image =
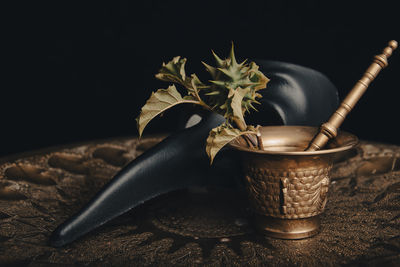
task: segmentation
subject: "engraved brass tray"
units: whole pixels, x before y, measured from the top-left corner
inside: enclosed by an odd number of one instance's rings
[[[229,145],[241,151],[245,182],[251,206],[255,214],[255,224],[257,228],[269,236],[286,239],[299,239],[309,237],[318,233],[320,226],[319,216],[325,208],[330,180],[330,171],[334,161],[358,143],[358,138],[349,133],[342,132],[327,145],[326,149],[315,151],[304,151],[310,141],[318,131],[318,127],[296,126],[267,126],[260,129],[263,146],[264,150],[254,150],[241,145],[237,140]]]

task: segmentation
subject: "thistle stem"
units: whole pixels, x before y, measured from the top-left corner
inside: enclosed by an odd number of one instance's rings
[[[245,131],[247,128],[247,127],[246,123],[242,121],[236,117],[235,118],[234,116],[233,121],[236,125],[241,131]]]

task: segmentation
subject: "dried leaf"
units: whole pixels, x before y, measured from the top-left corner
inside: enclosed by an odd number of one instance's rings
[[[232,99],[231,104],[230,103],[233,112],[233,116],[239,119],[240,121],[245,122],[243,112],[244,114],[244,108],[243,110],[242,103],[243,99],[250,91],[251,90],[250,87],[245,88],[243,89],[239,87],[240,88],[236,89],[233,95]]]
[[[227,144],[238,137],[242,135],[249,134],[256,134],[256,132],[250,130],[246,131],[241,131],[225,124],[222,124],[222,125],[215,128],[211,130],[207,139],[206,144],[206,152],[210,159],[210,161],[211,165],[217,153]]]
[[[190,103],[199,104],[199,102],[190,98],[182,98],[181,94],[179,93],[173,84],[166,89],[158,89],[154,94],[154,91],[148,100],[147,100],[146,104],[142,107],[141,112],[137,119],[137,124],[140,137],[141,136],[146,125],[155,117],[166,110],[178,104],[186,103]]]
[[[173,60],[169,61],[167,64],[163,63],[162,67],[159,71],[159,73],[155,75],[157,79],[164,81],[170,82],[177,83],[183,86],[187,89],[189,93],[199,98],[199,92],[203,89],[210,87],[200,81],[196,74],[192,74],[189,76],[187,76],[185,70],[186,58],[181,58],[178,56],[173,58]]]
[[[186,58],[180,58],[180,56],[176,56],[178,57],[175,57],[170,61],[166,64],[164,62],[161,69],[160,69],[158,74],[156,74],[156,78],[161,80],[164,81],[178,83],[185,86],[186,84],[186,75],[185,70]]]

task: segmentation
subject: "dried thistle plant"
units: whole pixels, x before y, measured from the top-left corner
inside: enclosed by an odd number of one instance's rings
[[[265,88],[269,80],[259,69],[259,67],[253,62],[247,63],[247,59],[239,64],[236,60],[234,53],[234,49],[233,45],[228,58],[222,59],[212,52],[216,62],[216,67],[214,67],[202,62],[206,69],[210,74],[212,79],[205,83],[201,82],[196,74],[186,75],[185,68],[186,58],[176,57],[166,64],[164,62],[159,72],[155,77],[160,80],[175,83],[166,89],[159,89],[153,93],[142,108],[140,114],[137,119],[137,124],[140,137],[146,125],[155,117],[175,105],[187,103],[200,105],[207,110],[223,115],[226,120],[223,124],[211,130],[207,139],[206,146],[206,151],[210,159],[211,163],[220,149],[233,140],[240,136],[246,137],[251,144],[249,135],[258,134],[256,127],[247,125],[244,119],[245,113],[255,109],[254,104],[259,104],[257,99],[263,96],[256,92]],[[178,91],[174,84],[178,84],[186,89],[186,95],[182,96]]]

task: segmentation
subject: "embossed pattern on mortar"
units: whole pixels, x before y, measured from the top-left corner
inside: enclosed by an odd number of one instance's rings
[[[329,183],[329,172],[332,166],[316,168],[290,169],[286,170],[278,169],[272,169],[258,168],[248,165],[246,167],[246,183],[253,209],[260,214],[280,218],[293,219],[311,217],[320,214],[324,209],[326,202]]]

